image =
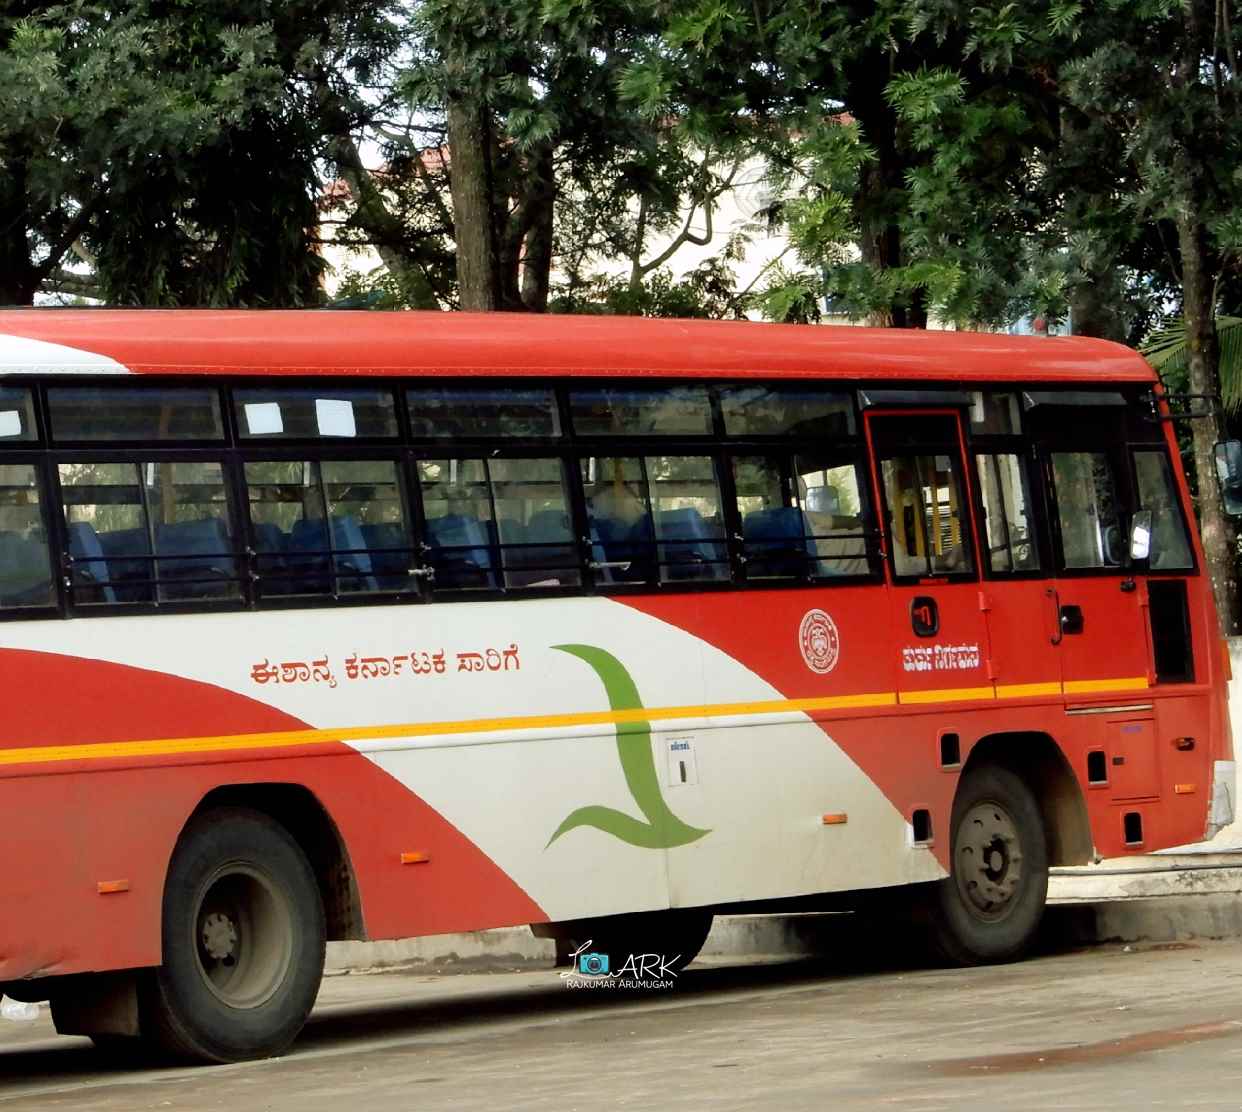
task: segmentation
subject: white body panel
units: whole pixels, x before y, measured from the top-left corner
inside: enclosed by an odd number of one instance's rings
[[[712,719],[704,706],[727,691],[729,703],[783,699],[783,695],[735,660],[684,631],[604,597],[511,602],[394,606],[91,619],[0,625],[0,646],[83,656],[196,679],[269,704],[318,729],[361,730],[405,724],[450,723],[430,733],[352,739],[352,746],[427,802],[496,862],[554,919],[679,905],[687,906],[937,879],[945,874],[928,849],[912,845],[904,817],[819,725],[795,711]],[[614,725],[559,723],[524,728],[505,719],[608,712],[606,689],[589,664],[552,646],[575,643],[602,647],[629,671],[646,708],[688,707],[685,716],[652,723],[651,743],[665,801],[680,820],[710,833],[672,849],[640,848],[592,826],[573,829],[549,844],[560,823],[580,806],[599,805],[642,819],[623,777]],[[326,659],[333,679],[256,683],[254,666]],[[347,658],[391,659],[406,656],[400,675],[346,678]],[[411,675],[408,654],[444,651],[444,671]],[[478,653],[491,663],[476,671],[457,671],[457,653]],[[848,824],[824,826],[824,812],[848,812]],[[510,647],[509,669],[493,666]]]

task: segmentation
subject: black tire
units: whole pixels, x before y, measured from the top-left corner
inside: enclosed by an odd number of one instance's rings
[[[1029,949],[1040,927],[1047,895],[1048,867],[1046,835],[1040,809],[1030,789],[1017,775],[1003,768],[988,765],[968,772],[959,785],[952,812],[950,878],[928,887],[923,906],[933,948],[943,958],[957,965],[980,965],[1015,961]]]
[[[663,960],[657,964],[677,975],[696,958],[705,943],[712,925],[713,913],[699,909],[672,909],[664,911],[636,913],[585,921],[575,924],[569,947],[571,953],[590,941],[590,952],[608,955],[612,972],[619,972],[631,956],[654,955]]]
[[[163,965],[146,980],[141,997],[143,1037],[179,1059],[218,1063],[266,1057],[285,1051],[301,1030],[315,1000],[322,976],[325,950],[325,920],[319,888],[306,857],[288,832],[265,814],[241,808],[220,808],[196,816],[182,833],[170,864],[163,904]]]

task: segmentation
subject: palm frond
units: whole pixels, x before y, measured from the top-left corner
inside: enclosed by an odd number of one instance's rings
[[[1242,317],[1217,316],[1216,323],[1220,355],[1219,371],[1222,404],[1227,413],[1233,415],[1242,409]],[[1164,379],[1184,382],[1188,371],[1188,347],[1184,320],[1179,320],[1151,334],[1140,347],[1141,352]]]

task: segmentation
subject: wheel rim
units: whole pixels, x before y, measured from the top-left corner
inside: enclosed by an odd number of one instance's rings
[[[200,977],[214,996],[232,1008],[245,1009],[260,1007],[276,993],[291,965],[294,947],[293,922],[289,901],[267,875],[247,863],[233,863],[218,868],[201,888],[194,917],[194,951]]]
[[[954,876],[965,907],[977,918],[987,921],[1002,919],[1010,912],[1023,890],[1024,873],[1022,848],[1017,825],[1008,810],[993,801],[981,801],[970,808],[959,823],[955,844]]]

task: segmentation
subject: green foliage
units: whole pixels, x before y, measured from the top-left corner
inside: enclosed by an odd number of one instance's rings
[[[1190,350],[1185,321],[1178,318],[1151,334],[1140,349],[1170,389],[1176,392],[1188,391],[1188,370]],[[1219,371],[1221,387],[1221,401],[1225,411],[1235,418],[1242,409],[1242,317],[1219,315],[1215,320],[1220,353]]]

